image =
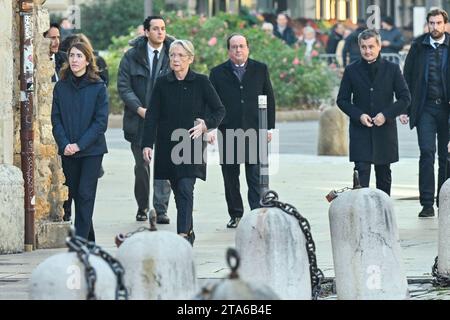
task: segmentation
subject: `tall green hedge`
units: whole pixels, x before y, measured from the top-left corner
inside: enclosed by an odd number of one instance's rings
[[[202,22],[198,16],[182,18],[177,17],[173,14],[167,14],[166,19],[167,32],[179,39],[188,39],[194,43],[196,55],[192,69],[208,75],[211,68],[223,62],[228,58],[226,46],[226,38],[233,32],[241,32],[248,38],[250,47],[250,57],[263,62],[268,65],[278,108],[312,109],[318,106],[323,99],[330,98],[333,87],[337,80],[336,73],[323,61],[313,58],[310,62],[305,61],[303,50],[285,45],[282,41],[267,34],[261,30],[259,25],[249,26],[247,21],[242,19],[238,15],[221,14]],[[113,112],[122,112],[122,104],[117,94],[116,84],[117,68],[121,58],[128,47],[127,42],[133,37],[129,35],[113,39],[107,59],[111,75],[110,93],[111,97],[111,104]]]

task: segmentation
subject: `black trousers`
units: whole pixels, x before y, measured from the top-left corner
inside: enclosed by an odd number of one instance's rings
[[[139,210],[145,212],[149,210],[150,182],[150,169],[149,164],[144,161],[141,148],[139,145],[132,143],[131,148],[135,160],[134,173],[135,177],[134,190],[135,197]],[[170,183],[168,180],[162,180],[154,179],[153,184],[153,206],[158,215],[162,215],[167,213],[171,190]]]
[[[440,189],[445,180],[447,160],[447,145],[449,140],[448,125],[448,105],[441,105],[432,104],[426,105],[418,120],[416,127],[417,127],[418,142],[420,150],[419,171],[419,184],[420,202],[423,207],[433,207],[435,194],[435,175],[434,168],[436,149],[436,136],[437,138],[437,146],[439,167],[438,171],[437,194],[439,194]]]
[[[170,184],[173,191],[176,205],[177,209],[177,233],[183,233],[188,234],[193,228],[193,219],[192,215],[193,209],[193,195],[196,178],[181,178],[177,180],[171,180]]]
[[[240,164],[222,164],[221,166],[225,189],[225,194],[228,210],[230,217],[242,217],[244,212],[243,203],[240,191],[240,183],[239,179],[240,173]],[[260,207],[259,172],[259,164],[247,164],[246,162],[245,167],[246,178],[248,189],[248,200],[251,210],[255,209]]]
[[[390,164],[383,165],[374,165],[375,169],[376,181],[376,188],[383,191],[389,195],[390,195],[392,178],[391,179],[391,175]],[[355,170],[357,170],[359,174],[359,178],[361,187],[369,187],[370,182],[371,166],[372,164],[369,162],[355,162]]]
[[[69,192],[74,200],[75,206],[75,225],[76,235],[82,237],[91,241],[95,241],[95,234],[92,221],[95,200],[99,173],[103,157],[103,155],[91,156],[77,158],[62,156],[62,166],[66,179],[66,183],[69,188]]]

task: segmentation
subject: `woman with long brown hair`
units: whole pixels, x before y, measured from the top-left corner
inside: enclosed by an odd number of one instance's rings
[[[52,115],[53,135],[58,146],[58,152],[62,160],[62,165],[69,191],[75,201],[75,224],[76,234],[91,241],[95,241],[95,235],[92,220],[98,178],[103,156],[108,151],[104,134],[107,128],[108,116],[108,99],[106,87],[98,74],[98,70],[92,48],[88,43],[76,42],[69,47],[68,54],[68,62],[60,69],[61,80],[56,83],[53,95]]]

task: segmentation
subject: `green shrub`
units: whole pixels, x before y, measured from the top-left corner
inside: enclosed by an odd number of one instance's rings
[[[332,90],[337,80],[336,73],[324,62],[318,59],[304,60],[304,50],[300,48],[292,48],[286,45],[282,41],[267,34],[261,30],[259,25],[248,26],[248,22],[236,15],[220,14],[201,23],[200,17],[194,16],[183,18],[179,18],[172,14],[166,15],[167,32],[179,39],[188,39],[193,42],[196,52],[195,60],[192,68],[199,73],[209,74],[211,68],[225,61],[228,57],[226,46],[226,38],[233,32],[241,32],[248,38],[250,47],[250,57],[265,63],[268,65],[277,103],[277,108],[309,109],[318,107],[321,101],[331,97]],[[116,84],[117,68],[124,51],[127,47],[128,40],[132,39],[131,35],[112,39],[113,44],[109,48],[107,59],[111,76],[110,94],[113,113],[122,110],[122,103],[118,99]]]

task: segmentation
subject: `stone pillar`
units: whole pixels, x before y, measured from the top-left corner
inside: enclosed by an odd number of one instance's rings
[[[239,273],[243,281],[269,285],[281,299],[311,300],[311,285],[308,256],[306,250],[306,239],[299,225],[298,220],[277,208],[258,208],[244,215],[237,228],[235,238],[236,248],[241,257]]]
[[[398,232],[392,199],[385,193],[377,189],[363,188],[340,194],[331,204],[329,212],[333,257],[338,298],[342,300],[374,300],[405,299],[409,298],[407,280],[404,271]]]
[[[57,153],[57,148],[52,134],[51,115],[52,97],[54,84],[50,81],[55,69],[49,59],[49,49],[50,41],[44,38],[43,34],[49,27],[49,15],[47,10],[36,4],[33,12],[35,21],[33,42],[34,48],[35,80],[34,105],[34,133],[36,206],[35,204],[36,242],[37,248],[48,248],[65,247],[65,240],[71,224],[62,222],[63,209],[62,204],[67,198],[68,189],[64,185],[65,178],[61,168],[61,161]],[[17,106],[14,112],[14,164],[19,167],[21,162],[20,155],[20,111],[18,98],[15,100]],[[17,29],[17,36],[19,31],[19,23],[16,19]],[[15,71],[19,74],[19,63]],[[17,52],[19,52],[19,44],[17,40]],[[20,61],[18,53],[15,61]]]
[[[348,117],[336,106],[331,106],[325,108],[321,113],[319,121],[318,155],[343,156],[348,155]]]
[[[0,92],[0,164],[13,164],[13,83],[14,79],[13,56],[13,45],[14,37],[12,29],[13,17],[13,10],[11,1],[7,0],[0,0],[0,34],[2,35],[0,38],[0,62],[0,75],[1,79]]]
[[[13,115],[14,69],[13,58],[13,44],[16,39],[13,30],[13,22],[14,12],[11,0],[0,0],[0,46],[0,80],[0,179],[0,254],[22,252],[24,243],[24,194],[22,173],[20,169],[12,165],[13,161],[13,130],[14,126]]]
[[[129,300],[180,300],[190,299],[194,297],[197,291],[197,281],[192,246],[184,239],[180,236],[172,232],[164,231],[142,231],[134,234],[128,238],[120,245],[116,255],[117,259],[122,265],[125,270],[124,281],[130,295]]]
[[[438,252],[438,269],[439,273],[446,276],[450,276],[450,180],[447,180],[442,186],[440,190],[439,197],[439,203],[440,203],[438,216],[439,220],[439,228],[438,237],[439,241]]]
[[[86,300],[88,291],[85,270],[85,266],[80,260],[75,252],[68,252],[54,255],[48,258],[37,266],[33,271],[29,283],[29,298],[32,300]],[[115,275],[109,265],[100,257],[91,254],[88,259],[96,274],[95,290],[94,291],[97,300],[114,300],[117,280]]]

